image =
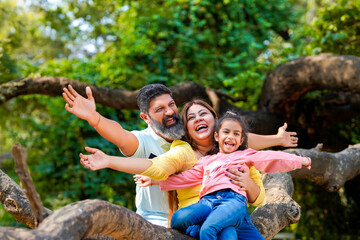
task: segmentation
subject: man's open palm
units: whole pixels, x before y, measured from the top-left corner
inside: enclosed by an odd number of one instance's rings
[[[63,97],[67,103],[65,106],[65,108],[68,112],[72,113],[78,117],[85,120],[90,121],[93,119],[96,120],[96,108],[95,101],[92,95],[92,93],[90,87],[86,87],[86,93],[88,98],[87,99],[85,98],[75,91],[71,85],[68,85],[68,89],[66,88],[63,89]]]

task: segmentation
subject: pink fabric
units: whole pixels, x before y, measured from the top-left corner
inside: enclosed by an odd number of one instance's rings
[[[240,191],[238,187],[230,182],[228,177],[225,177],[226,169],[235,169],[243,166],[248,168],[252,166],[263,172],[287,172],[302,167],[302,158],[293,154],[286,153],[278,151],[257,151],[249,148],[242,151],[237,151],[229,154],[219,153],[214,155],[210,155],[200,158],[192,168],[179,174],[173,175],[166,180],[160,182],[160,186],[161,190],[173,190],[195,186],[202,183],[203,186],[200,192],[200,198],[205,195],[216,191],[229,188],[238,193],[246,197],[246,191]]]

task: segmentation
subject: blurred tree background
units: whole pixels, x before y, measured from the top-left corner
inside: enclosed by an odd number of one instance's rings
[[[239,107],[253,110],[257,108],[257,103],[266,74],[280,64],[299,57],[326,52],[360,56],[360,2],[356,0],[160,0],[153,1],[69,0],[0,0],[0,83],[31,76],[60,76],[104,87],[135,90],[148,83],[162,83],[169,86],[186,81],[192,81],[215,89],[219,89],[231,95],[245,100],[237,103]],[[91,198],[99,198],[133,209],[135,190],[131,175],[110,170],[103,170],[94,172],[84,169],[79,163],[78,153],[87,145],[99,148],[108,154],[121,155],[116,146],[103,139],[84,121],[65,111],[63,99],[44,96],[30,95],[15,98],[0,106],[0,154],[9,153],[14,143],[20,143],[28,149],[27,156],[32,178],[45,206],[51,209],[55,209],[75,201]],[[295,190],[294,198],[302,207],[302,220],[284,230],[296,233],[296,239],[355,239],[359,234],[358,225],[360,216],[360,209],[344,189],[335,193],[328,193],[312,183],[295,180]],[[117,110],[99,106],[98,111],[105,116],[120,122],[125,129],[144,129],[145,125],[138,116],[139,111]],[[336,126],[349,143],[358,143],[360,139],[359,118]],[[1,169],[18,182],[12,158],[0,161]],[[18,225],[13,218],[0,207],[0,226]],[[318,97],[309,93],[309,98]]]

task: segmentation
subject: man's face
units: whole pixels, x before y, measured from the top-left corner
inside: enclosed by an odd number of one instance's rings
[[[183,122],[182,122],[175,102],[169,94],[164,94],[157,97],[150,102],[149,107],[149,113],[150,125],[155,131],[159,135],[164,138],[168,140],[173,140],[180,139],[184,135]]]

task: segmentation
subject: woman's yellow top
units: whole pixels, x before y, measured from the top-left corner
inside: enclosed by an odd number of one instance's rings
[[[169,151],[159,156],[149,160],[153,162],[151,166],[141,174],[152,178],[159,181],[167,179],[170,175],[182,172],[191,168],[195,164],[197,160],[193,151],[190,145],[182,140],[176,140],[172,142],[171,147]],[[201,188],[201,184],[194,187],[185,188],[176,190],[177,192],[179,203],[179,208],[185,207],[197,202],[199,199],[199,193]],[[261,175],[259,171],[254,167],[250,167],[249,171],[249,175],[252,179],[260,188],[260,193],[255,202],[249,204],[256,207],[262,205],[265,199],[265,190],[261,179]]]

